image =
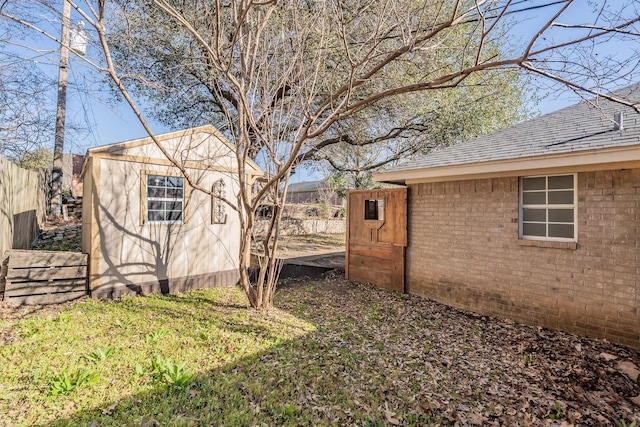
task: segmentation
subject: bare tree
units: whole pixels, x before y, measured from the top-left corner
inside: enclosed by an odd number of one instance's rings
[[[298,156],[298,162],[323,160],[330,163],[337,169],[357,174],[455,140],[488,132],[511,124],[523,118],[527,85],[521,73],[501,70],[493,73],[476,73],[455,89],[401,95],[380,101],[364,111],[338,121],[324,134],[309,141]],[[218,96],[220,82],[206,57],[206,51],[183,44],[185,33],[171,28],[171,23],[157,13],[130,5],[124,0],[123,8],[126,12],[126,19],[112,19],[114,31],[110,36],[113,58],[123,76],[123,82],[150,105],[149,112],[152,116],[170,126],[192,126],[201,122],[225,123],[220,116],[226,101],[236,106],[237,100],[233,91],[224,90]],[[417,69],[415,61],[404,61],[386,72],[385,79],[398,82],[411,80]],[[462,51],[468,43],[468,33],[464,31],[452,31],[448,36],[446,49],[450,51]],[[447,55],[429,55],[429,67],[454,70]],[[341,152],[359,151],[369,160],[362,165],[347,161],[349,156],[340,156]],[[485,41],[486,49],[497,50],[504,41],[500,37]],[[342,45],[335,42],[332,55],[335,64],[340,58]],[[198,21],[193,25],[197,31],[207,33],[206,22]],[[149,37],[146,30],[149,26],[166,30],[155,32],[155,37]],[[365,15],[373,12],[365,9],[358,14]],[[256,156],[260,150],[254,149],[249,154]]]
[[[48,72],[58,67],[59,46],[51,43],[47,45],[33,44],[33,30],[45,31],[54,26],[59,32],[59,5],[52,6],[45,2],[19,2],[7,1],[0,4],[0,10],[14,12],[25,22],[33,22],[30,28],[13,20],[4,20],[0,32],[0,154],[24,168],[51,168],[53,155],[51,143],[54,136],[56,117],[55,95],[57,91],[54,76]],[[69,121],[65,126],[71,138],[81,139],[86,133],[87,127],[74,121]],[[57,41],[54,36],[48,36],[53,41]]]
[[[47,93],[49,89],[46,78],[27,63],[13,63],[4,58],[4,65],[0,66],[0,154],[22,166],[47,167],[51,165],[51,158],[46,158],[44,148],[53,125],[53,115],[46,107],[48,100]],[[34,162],[36,156],[40,160]]]
[[[298,156],[301,161],[311,161],[329,165],[329,174],[337,173],[348,176],[350,184],[355,188],[368,189],[376,184],[372,181],[373,172],[389,164],[393,164],[416,155],[425,154],[436,148],[449,145],[506,127],[529,116],[525,106],[525,89],[531,88],[515,70],[497,70],[479,75],[470,76],[463,86],[444,90],[413,94],[387,99],[375,108],[357,113],[347,119],[341,120],[332,126],[321,141],[313,145]],[[383,127],[377,124],[383,119]]]
[[[462,88],[476,76],[517,69],[553,80],[582,93],[598,95],[638,109],[633,102],[603,90],[603,84],[631,77],[639,65],[637,53],[620,61],[602,54],[602,48],[613,40],[637,41],[639,16],[636,3],[597,1],[598,12],[591,21],[578,24],[563,23],[563,17],[575,8],[584,8],[584,3],[575,1],[447,0],[416,2],[397,0],[319,0],[294,2],[197,0],[190,2],[154,0],[144,3],[100,0],[85,5],[71,4],[94,29],[104,56],[93,63],[107,74],[153,138],[152,133],[129,88],[127,69],[120,69],[111,54],[111,27],[115,21],[126,27],[128,17],[146,20],[144,37],[161,41],[162,30],[176,33],[174,49],[202,63],[200,80],[208,80],[216,102],[211,111],[216,123],[235,144],[240,188],[237,200],[225,200],[240,213],[242,242],[239,257],[241,284],[253,307],[266,309],[272,303],[278,274],[276,255],[280,220],[290,174],[303,155],[316,147],[349,118],[363,116],[383,102],[403,101],[401,97]],[[262,200],[269,195],[274,204],[273,219],[265,237],[259,239],[263,254],[257,280],[249,281],[247,259],[254,236],[255,214]],[[508,37],[505,25],[538,9],[551,11],[525,42],[497,43],[496,38]],[[245,164],[254,157],[267,171],[265,183],[255,194],[245,186]],[[167,64],[167,73],[180,73],[178,61]],[[31,25],[5,10],[1,14],[9,19]],[[166,153],[169,159],[185,173],[184,167]],[[601,55],[597,62],[590,55]]]

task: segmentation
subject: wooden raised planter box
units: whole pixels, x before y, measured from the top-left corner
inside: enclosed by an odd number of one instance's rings
[[[33,304],[53,304],[71,301],[87,295],[87,254],[72,252],[13,250],[8,252],[8,258],[3,262],[4,290],[4,301],[14,305]]]

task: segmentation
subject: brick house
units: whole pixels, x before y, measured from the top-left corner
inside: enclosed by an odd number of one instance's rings
[[[601,99],[593,99],[513,126],[495,133],[437,151],[374,176],[377,181],[407,185],[408,242],[406,256],[405,291],[450,305],[479,313],[610,340],[640,348],[640,116],[632,109]],[[640,101],[640,84],[622,91]]]

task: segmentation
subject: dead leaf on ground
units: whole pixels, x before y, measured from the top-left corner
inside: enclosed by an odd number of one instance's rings
[[[115,400],[112,404],[107,407],[108,408],[103,409],[102,414],[105,415],[111,415],[119,403],[119,400]]]

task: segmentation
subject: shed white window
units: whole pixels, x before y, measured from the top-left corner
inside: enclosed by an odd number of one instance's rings
[[[520,238],[525,239],[563,241],[577,241],[576,200],[577,200],[576,179],[575,174],[565,175],[529,177],[521,177],[520,212]]]
[[[146,177],[146,222],[153,223],[180,223],[184,221],[184,178],[173,176],[154,175],[148,174]]]

